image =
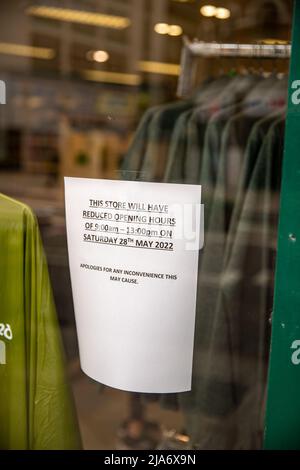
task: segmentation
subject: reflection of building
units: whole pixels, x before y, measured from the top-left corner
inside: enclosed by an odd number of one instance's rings
[[[174,96],[178,74],[182,37],[156,33],[153,29],[158,22],[181,26],[184,34],[204,40],[231,41],[255,41],[271,37],[288,39],[292,0],[241,1],[231,0],[215,0],[210,3],[230,8],[231,16],[225,21],[201,16],[199,10],[203,2],[196,0],[179,1],[173,0],[47,0],[40,1],[10,0],[2,9],[0,20],[0,78],[7,82],[7,103],[5,111],[1,110],[1,127],[6,131],[5,139],[1,139],[0,163],[16,167],[22,163],[23,168],[31,171],[34,166],[37,172],[54,167],[57,160],[57,135],[61,116],[67,116],[75,127],[98,128],[124,134],[134,129],[141,111],[150,104],[170,100]],[[104,50],[109,56],[107,61],[100,63],[93,61],[88,53],[97,50]],[[87,24],[86,12],[101,15],[100,24]],[[116,19],[126,20],[122,27],[112,25]],[[47,7],[43,14],[37,12],[36,7]],[[46,164],[31,164],[36,159],[39,163],[44,157]],[[6,163],[1,155],[6,155]]]
[[[292,0],[253,0],[246,2],[239,0],[215,0],[210,3],[230,8],[231,17],[224,21],[213,18],[205,18],[199,14],[199,8],[202,2],[195,0],[178,1],[174,0],[70,0],[34,2],[13,0],[4,6],[0,20],[0,42],[28,45],[52,50],[55,54],[46,60],[39,58],[24,58],[11,55],[1,55],[1,69],[33,71],[38,74],[83,78],[85,69],[119,73],[140,74],[139,61],[151,61],[178,64],[182,37],[154,33],[154,26],[158,23],[165,23],[179,25],[185,34],[191,37],[197,36],[201,40],[225,40],[239,34],[248,30],[248,40],[258,40],[259,24],[261,24],[263,36],[273,32],[288,36],[287,29],[291,15]],[[101,64],[89,61],[86,52],[100,49],[108,52],[110,60]],[[88,12],[102,15],[99,25],[90,24],[86,18]],[[114,21],[125,19],[125,24],[114,26]],[[46,7],[42,12],[40,7]]]
[[[72,76],[81,77],[84,69],[95,69],[113,72],[130,73],[139,73],[139,61],[160,61],[170,63],[178,63],[181,44],[181,36],[160,35],[154,32],[154,25],[162,22],[180,25],[184,33],[190,36],[195,35],[197,24],[201,21],[196,2],[181,3],[171,0],[102,0],[74,1],[70,0],[39,2],[33,2],[12,0],[5,8],[0,19],[0,41],[17,44],[25,44],[37,47],[50,48],[55,52],[55,56],[48,60],[32,59],[19,57],[18,61],[12,56],[1,56],[2,69],[6,67],[10,70],[31,65],[36,72],[62,76]],[[99,13],[113,17],[120,17],[129,20],[129,25],[115,29],[110,23],[97,26],[78,21],[72,21],[72,16],[62,9],[67,9],[74,12],[81,12],[84,17],[85,12]],[[107,51],[110,56],[109,61],[104,64],[96,64],[89,61],[86,55],[88,50],[99,49]],[[33,9],[40,6],[47,6],[49,11],[43,12]],[[61,13],[54,16],[54,8],[60,9]],[[195,17],[195,7],[197,13]]]
[[[3,133],[0,161],[2,167],[21,167],[27,171],[41,173],[54,172],[58,159],[57,153],[59,124],[62,114],[70,118],[70,125],[76,128],[95,128],[118,132],[126,132],[135,126],[140,103],[143,107],[149,103],[149,89],[158,100],[164,100],[166,88],[175,91],[176,76],[150,74],[144,75],[149,84],[146,88],[147,94],[137,94],[137,87],[141,80],[140,61],[178,62],[182,38],[158,35],[153,31],[156,22],[169,21],[169,10],[173,3],[168,0],[155,1],[143,0],[102,0],[74,1],[70,0],[39,2],[11,0],[2,10],[0,20],[0,62],[2,77],[7,83],[8,101],[1,118]],[[121,29],[69,21],[64,10],[57,19],[29,14],[37,6],[68,9],[82,14],[86,11],[124,18],[130,21],[130,25]],[[109,60],[103,64],[89,60],[88,52],[101,49],[109,53]]]

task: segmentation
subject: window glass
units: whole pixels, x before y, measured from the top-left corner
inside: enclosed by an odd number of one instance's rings
[[[79,429],[84,449],[262,449],[270,340],[286,106],[293,0],[213,0],[209,2],[194,0],[70,0],[34,2],[12,0],[1,5],[0,26],[0,80],[3,85],[0,108],[0,238],[2,245],[0,256],[0,279],[6,280],[0,292],[0,336],[0,381],[5,381],[9,401],[0,412],[0,448],[47,448],[48,443],[57,448],[76,448],[80,446]],[[151,394],[121,391],[97,382],[83,373],[80,364],[67,245],[64,193],[64,177],[70,177],[193,185],[201,185],[204,208],[204,246],[199,255],[192,384],[191,391],[174,394]],[[17,399],[20,389],[25,398],[29,382],[40,394],[43,407],[32,401],[40,441],[36,442],[28,422],[28,402]],[[62,416],[59,403],[64,405],[63,426],[54,441],[52,425],[43,419],[50,407],[57,410],[53,422]],[[20,415],[22,424],[11,437],[8,425]],[[198,44],[197,52],[191,58],[189,50]],[[75,401],[75,413],[72,407],[72,395]]]

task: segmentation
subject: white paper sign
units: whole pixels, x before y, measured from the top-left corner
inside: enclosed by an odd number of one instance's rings
[[[189,185],[65,178],[65,194],[69,259],[82,371],[95,380],[112,387],[129,391],[156,393],[173,393],[191,390],[191,384],[199,245],[201,187]]]

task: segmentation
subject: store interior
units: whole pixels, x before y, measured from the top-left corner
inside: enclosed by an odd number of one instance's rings
[[[293,0],[213,0],[206,2],[198,0],[12,0],[1,6],[0,25],[0,78],[5,84],[5,99],[0,107],[0,192],[27,204],[37,216],[47,260],[65,352],[68,375],[72,386],[84,449],[183,449],[191,447],[185,414],[177,404],[164,406],[159,397],[119,391],[93,381],[82,372],[80,365],[69,268],[65,219],[64,176],[117,180],[124,177],[124,161],[134,139],[136,129],[149,108],[185,98],[209,77],[223,74],[274,73],[287,77],[289,58],[233,57],[198,57],[195,61],[196,67],[183,96],[179,96],[178,85],[183,70],[180,64],[184,38],[210,43],[285,46],[290,45]]]

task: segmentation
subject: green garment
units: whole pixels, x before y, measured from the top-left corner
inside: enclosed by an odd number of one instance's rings
[[[45,257],[36,219],[29,207],[0,194],[0,324],[8,325],[13,335],[0,336],[0,449],[37,450],[50,450],[81,449],[81,441],[72,398],[66,377],[62,347]]]

